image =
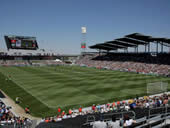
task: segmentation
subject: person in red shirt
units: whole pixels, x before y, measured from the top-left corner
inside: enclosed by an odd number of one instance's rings
[[[65,111],[63,111],[62,114],[63,117],[65,115]]]
[[[80,106],[79,111],[81,114],[82,110],[82,107]]]
[[[50,121],[47,117],[45,120],[46,123],[50,122]]]
[[[61,109],[62,108],[58,107],[58,113],[61,113]]]
[[[70,108],[69,110],[69,115],[73,114],[72,113],[72,110]]]
[[[94,112],[96,108],[95,104],[93,104],[92,109]]]
[[[25,110],[25,111],[28,115],[30,112],[29,107],[26,107]]]
[[[117,105],[120,105],[120,101],[117,101]]]

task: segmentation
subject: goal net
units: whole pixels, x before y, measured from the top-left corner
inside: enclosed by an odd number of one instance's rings
[[[168,83],[166,82],[156,82],[152,83],[148,83],[147,86],[147,94],[154,94],[167,92]]]

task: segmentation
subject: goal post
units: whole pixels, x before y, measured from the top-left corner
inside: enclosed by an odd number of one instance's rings
[[[167,82],[161,82],[163,81],[159,82],[149,83],[147,85],[147,94],[155,94],[167,92],[168,84]]]

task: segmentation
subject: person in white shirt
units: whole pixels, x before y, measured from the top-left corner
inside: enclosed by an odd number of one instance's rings
[[[130,108],[128,104],[125,105],[125,109],[127,112]]]
[[[124,127],[130,126],[135,123],[136,123],[136,121],[132,119],[130,119],[128,115],[125,115],[124,118]]]
[[[105,122],[101,120],[102,121],[95,121],[93,124],[93,128],[107,128],[107,126],[106,122]]]
[[[118,121],[116,121],[116,119],[115,115],[112,115],[112,121],[109,121],[108,124],[108,128],[120,128],[120,122]]]
[[[148,101],[146,101],[145,106],[147,108],[149,108],[150,105]]]

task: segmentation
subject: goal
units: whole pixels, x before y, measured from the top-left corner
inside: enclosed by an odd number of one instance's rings
[[[147,94],[155,94],[167,92],[168,83],[166,82],[156,82],[152,83],[148,83],[147,86]]]

